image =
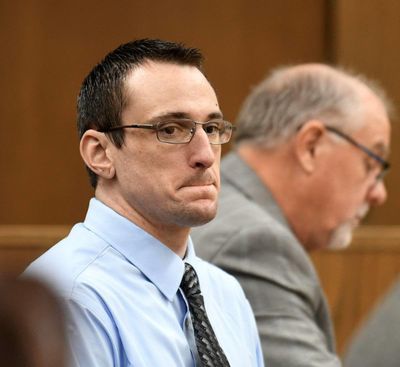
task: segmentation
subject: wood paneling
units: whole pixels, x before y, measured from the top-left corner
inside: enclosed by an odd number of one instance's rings
[[[28,264],[38,257],[53,245],[68,234],[71,226],[57,225],[0,225],[0,273],[10,276],[17,276],[26,268]]]
[[[8,1],[2,0],[0,4],[0,43],[2,47],[2,57],[0,63],[0,107],[1,113],[0,152],[0,188],[0,224],[70,224],[83,218],[91,191],[78,151],[78,142],[75,126],[75,102],[80,84],[86,74],[106,53],[122,43],[135,38],[156,37],[180,41],[202,49],[206,57],[206,71],[216,90],[227,119],[233,120],[240,104],[252,85],[260,80],[269,68],[284,63],[324,60],[325,2],[320,0],[282,1],[232,0],[188,2],[184,0],[151,2],[124,0],[116,2],[92,0],[83,1],[21,0]]]

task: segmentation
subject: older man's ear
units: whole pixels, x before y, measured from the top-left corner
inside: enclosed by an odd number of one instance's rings
[[[311,174],[315,170],[316,166],[316,161],[320,152],[321,144],[325,129],[324,125],[320,121],[316,120],[310,120],[303,125],[300,129],[296,135],[294,139],[295,149],[295,153],[299,163],[307,173]]]

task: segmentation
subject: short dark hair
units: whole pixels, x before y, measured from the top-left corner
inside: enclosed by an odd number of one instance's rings
[[[140,39],[123,44],[105,56],[103,60],[95,66],[83,81],[78,98],[77,107],[77,126],[80,139],[87,129],[105,130],[121,124],[121,116],[126,104],[126,98],[124,85],[126,76],[135,68],[148,61],[154,61],[193,66],[202,71],[203,56],[198,49],[186,47],[184,44],[156,39]],[[115,146],[119,148],[123,145],[124,139],[123,130],[118,130],[108,134],[111,140]],[[91,185],[95,188],[97,184],[97,175],[88,168]]]

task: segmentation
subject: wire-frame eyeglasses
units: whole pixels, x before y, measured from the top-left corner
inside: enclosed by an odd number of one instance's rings
[[[381,167],[380,171],[377,175],[376,177],[376,181],[382,180],[390,168],[390,163],[378,155],[362,144],[358,142],[348,135],[337,129],[333,127],[328,126],[324,126],[328,131],[333,133],[344,139],[348,142],[362,151],[377,162],[378,162]]]
[[[230,139],[235,128],[230,122],[222,120],[213,120],[205,122],[199,122],[188,119],[175,119],[154,123],[134,124],[117,126],[106,129],[101,129],[98,131],[105,133],[123,129],[138,128],[155,130],[157,138],[160,142],[172,144],[185,144],[190,143],[196,131],[197,124],[198,126],[199,124],[206,133],[211,145],[219,145],[227,143]]]

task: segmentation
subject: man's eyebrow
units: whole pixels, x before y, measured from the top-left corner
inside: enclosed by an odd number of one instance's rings
[[[373,151],[380,155],[380,156],[385,157],[389,156],[390,151],[388,147],[383,143],[381,142],[377,142],[379,143],[374,144],[371,149]]]
[[[183,112],[168,112],[157,116],[156,116],[150,120],[153,121],[159,121],[171,119],[192,119],[192,118],[189,113]],[[218,111],[219,112],[215,112],[211,113],[207,116],[207,120],[219,119],[223,119],[223,117],[222,113]]]
[[[215,112],[208,115],[209,120],[218,119],[223,119],[223,114],[220,112]]]

